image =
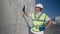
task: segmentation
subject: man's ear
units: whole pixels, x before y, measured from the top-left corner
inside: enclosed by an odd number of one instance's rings
[[[42,9],[43,8],[40,8],[40,12]]]

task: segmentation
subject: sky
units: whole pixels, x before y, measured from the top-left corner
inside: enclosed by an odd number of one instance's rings
[[[36,4],[40,4],[39,3],[43,4],[44,7],[42,11],[42,12],[46,13],[52,20],[54,17],[60,16],[60,0],[36,0]]]

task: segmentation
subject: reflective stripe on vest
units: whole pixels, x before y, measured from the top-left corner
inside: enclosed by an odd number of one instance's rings
[[[42,13],[39,17],[37,21],[34,13],[32,13],[32,27],[33,25],[32,30],[37,32],[40,31],[39,28],[40,27],[44,25],[45,17],[46,19],[46,14],[44,13]]]

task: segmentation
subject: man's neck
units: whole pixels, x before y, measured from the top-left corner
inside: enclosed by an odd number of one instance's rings
[[[40,13],[40,11],[35,13],[38,13],[36,14]]]

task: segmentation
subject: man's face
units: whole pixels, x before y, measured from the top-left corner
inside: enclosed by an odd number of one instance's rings
[[[35,7],[35,12],[40,12],[40,7]]]

